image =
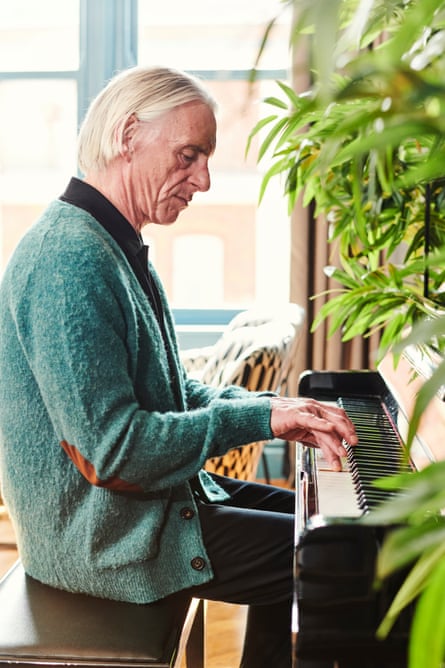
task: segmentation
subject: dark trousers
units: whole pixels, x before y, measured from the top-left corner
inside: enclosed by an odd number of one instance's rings
[[[215,576],[211,582],[192,589],[192,593],[200,598],[249,605],[241,668],[291,668],[291,616],[293,581],[293,558],[295,501],[293,492],[287,489],[217,476],[213,476],[230,495],[230,500],[219,504],[199,502],[199,511],[204,540]]]

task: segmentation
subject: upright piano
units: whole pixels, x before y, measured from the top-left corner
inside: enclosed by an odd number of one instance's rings
[[[299,395],[342,406],[355,425],[359,441],[356,447],[348,449],[342,472],[332,472],[318,450],[297,443],[296,467],[297,503],[296,513],[295,588],[293,615],[294,665],[299,668],[405,668],[407,664],[407,644],[414,607],[408,607],[400,616],[386,640],[377,640],[375,633],[405,575],[401,573],[388,578],[379,589],[375,588],[375,562],[387,528],[362,524],[356,519],[388,499],[388,493],[373,486],[373,480],[404,470],[419,470],[431,462],[445,458],[445,402],[441,394],[434,398],[423,415],[408,460],[404,444],[411,415],[418,389],[434,369],[435,359],[414,348],[408,348],[396,365],[390,354],[383,360],[377,371],[306,371],[299,380]]]

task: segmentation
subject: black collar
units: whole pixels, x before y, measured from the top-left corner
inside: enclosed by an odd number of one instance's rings
[[[128,254],[135,256],[141,251],[144,246],[142,238],[135,230],[129,222],[111,202],[95,188],[80,179],[73,177],[70,181],[65,191],[58,199],[83,209],[89,213],[101,224],[123,249]]]
[[[91,214],[114,239],[122,249],[142,287],[148,296],[155,313],[161,324],[163,320],[162,307],[158,291],[150,274],[148,266],[148,246],[144,245],[142,238],[136,231],[129,222],[111,202],[95,188],[80,179],[73,177],[70,181],[65,191],[59,199],[84,210]]]

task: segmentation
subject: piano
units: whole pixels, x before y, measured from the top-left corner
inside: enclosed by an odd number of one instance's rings
[[[294,667],[302,668],[406,668],[407,646],[413,610],[410,606],[400,616],[386,640],[376,640],[375,633],[405,575],[401,573],[388,578],[378,590],[374,587],[376,558],[388,527],[362,525],[357,519],[388,498],[389,492],[377,489],[372,485],[375,479],[404,470],[419,470],[430,462],[445,458],[445,403],[442,394],[434,398],[423,415],[408,459],[404,444],[417,390],[434,369],[435,359],[411,347],[403,355],[396,366],[391,355],[386,356],[377,371],[305,371],[299,379],[299,395],[342,406],[355,424],[359,442],[355,448],[348,448],[342,472],[332,472],[318,450],[297,443],[296,474],[295,582],[293,616]]]

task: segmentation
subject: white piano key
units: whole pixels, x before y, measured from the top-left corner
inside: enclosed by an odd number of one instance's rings
[[[363,514],[358,505],[357,497],[350,472],[346,469],[341,472],[337,472],[326,470],[318,470],[318,493],[319,513],[327,517],[357,517]]]

